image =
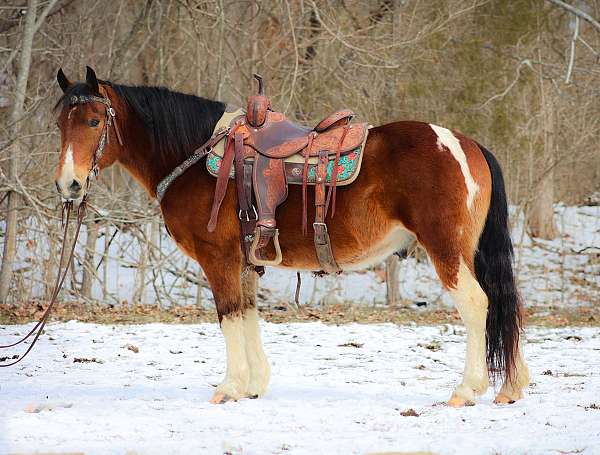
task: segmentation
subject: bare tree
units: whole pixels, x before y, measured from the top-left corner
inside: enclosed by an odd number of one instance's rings
[[[17,78],[15,90],[15,97],[10,116],[10,136],[15,138],[19,135],[20,122],[24,113],[25,101],[32,57],[32,48],[34,36],[50,11],[55,5],[57,0],[51,0],[37,17],[38,0],[29,0],[25,18],[25,22],[22,33],[20,55],[17,72]],[[19,193],[10,189],[7,193],[7,211],[5,236],[2,261],[0,272],[0,302],[6,302],[8,296],[16,252],[16,242]],[[8,169],[8,180],[16,189],[19,174],[17,153],[19,146],[15,143],[12,148],[11,156]]]
[[[527,218],[528,229],[531,236],[546,239],[552,239],[556,237],[557,231],[554,219],[554,169],[556,157],[555,150],[555,109],[556,97],[553,93],[549,83],[543,77],[543,69],[540,69],[540,106],[542,134],[541,155],[540,163],[545,163],[545,165],[535,192]]]

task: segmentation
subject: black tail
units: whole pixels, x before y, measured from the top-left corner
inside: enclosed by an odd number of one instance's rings
[[[508,222],[508,207],[503,176],[499,163],[491,152],[479,145],[491,172],[492,180],[491,202],[484,228],[479,240],[478,250],[475,255],[475,271],[477,279],[489,300],[486,327],[487,363],[492,379],[496,379],[503,373],[509,382],[514,378],[515,364],[521,328],[521,298],[517,289],[512,265],[513,261],[513,249]]]

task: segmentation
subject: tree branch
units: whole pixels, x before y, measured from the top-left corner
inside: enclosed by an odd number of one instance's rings
[[[50,0],[49,2],[37,18],[37,20],[35,24],[35,28],[34,33],[40,28],[43,23],[53,7],[55,6],[58,0]],[[55,11],[56,12],[61,9],[60,8]]]
[[[560,0],[545,0],[556,5],[572,13],[591,24],[599,33],[600,31],[600,22],[596,21],[593,17],[581,10]]]

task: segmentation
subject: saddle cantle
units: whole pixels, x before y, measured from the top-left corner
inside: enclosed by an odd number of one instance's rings
[[[335,211],[336,187],[352,183],[359,173],[364,145],[368,134],[368,123],[349,123],[355,114],[349,110],[343,110],[333,113],[311,128],[296,124],[288,119],[283,114],[272,110],[270,101],[264,94],[262,79],[255,75],[259,83],[259,94],[249,97],[247,111],[226,112],[215,128],[215,132],[227,130],[227,139],[213,146],[207,158],[207,170],[218,178],[208,229],[212,232],[216,227],[219,209],[226,192],[228,179],[235,179],[238,197],[239,215],[242,232],[242,241],[248,262],[256,266],[278,265],[282,260],[276,225],[276,208],[287,199],[287,184],[299,184],[303,186],[303,202],[302,231],[307,234],[307,185],[315,186],[315,219],[313,224],[316,253],[323,272],[331,273],[341,271],[333,256],[325,220],[330,204],[332,217]],[[276,256],[268,260],[265,249],[272,240]]]

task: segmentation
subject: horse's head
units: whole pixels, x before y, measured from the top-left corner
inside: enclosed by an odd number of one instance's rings
[[[57,80],[64,94],[57,106],[60,110],[57,122],[61,135],[61,151],[59,164],[56,171],[55,178],[56,187],[63,198],[77,201],[82,199],[86,193],[90,177],[100,169],[114,163],[116,156],[116,145],[108,139],[114,137],[111,126],[115,124],[115,133],[119,136],[115,123],[115,113],[108,95],[108,86],[99,82],[94,71],[87,66],[86,82],[71,83],[60,68],[57,74]]]

